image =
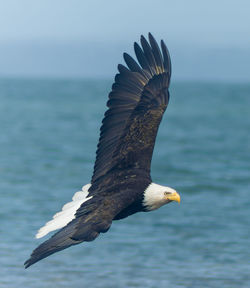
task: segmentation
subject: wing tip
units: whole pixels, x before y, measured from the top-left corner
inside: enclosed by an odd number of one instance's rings
[[[148,32],[148,38],[150,43],[153,41],[157,43],[151,32]],[[152,45],[151,44],[151,46],[152,46]]]
[[[65,227],[60,230],[47,240],[39,245],[31,254],[29,259],[25,261],[24,265],[26,270],[29,266],[30,266],[43,259],[57,252],[67,248],[73,245],[79,244],[80,243],[84,241],[82,240],[77,241],[72,239],[73,233],[74,235],[76,224],[77,226],[77,221],[72,222],[70,223]]]
[[[163,55],[164,61],[164,66],[166,70],[169,74],[169,77],[171,77],[171,60],[169,51],[164,41],[165,40],[161,40],[161,47]]]
[[[140,45],[136,42],[134,42],[134,49],[136,56],[137,60],[140,64],[143,69],[150,70],[147,72],[150,72],[152,77],[155,74],[153,70],[160,74],[160,73],[165,72],[169,73],[169,77],[171,77],[171,63],[170,54],[168,49],[163,39],[160,41],[161,51],[160,51],[156,40],[151,32],[148,32],[148,41],[143,34],[140,37]],[[164,69],[159,71],[159,67],[152,67],[154,66],[158,66],[160,63],[161,61],[161,67]],[[152,55],[154,59],[153,59],[148,58],[150,53]],[[155,65],[150,64],[150,60],[154,60],[153,61]],[[160,52],[161,56],[158,56]],[[146,59],[146,64],[145,62]]]
[[[24,262],[24,269],[26,269],[31,266],[31,265],[35,263],[36,262],[32,263],[31,260],[31,258],[30,258]]]
[[[144,35],[141,35],[140,38],[141,43],[142,41],[146,41],[147,43],[147,41]]]

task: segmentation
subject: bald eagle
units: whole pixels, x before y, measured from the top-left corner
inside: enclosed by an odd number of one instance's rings
[[[48,222],[38,232],[35,238],[40,238],[52,231],[59,229],[52,237],[37,247],[25,263],[25,268],[54,253],[85,241],[92,241],[100,234],[108,231],[113,221],[121,219],[141,211],[145,212],[154,210],[173,201],[180,202],[180,195],[172,188],[153,183],[150,174],[151,160],[158,128],[169,101],[169,95],[168,88],[170,83],[171,71],[170,55],[165,44],[161,40],[161,50],[150,32],[147,41],[142,35],[140,40],[141,46],[134,42],[134,49],[138,63],[128,53],[123,54],[126,66],[119,64],[118,69],[107,104],[108,109],[105,114],[100,131],[100,136],[96,154],[96,158],[91,183],[84,186],[81,191],[75,193],[71,201],[63,206],[62,210],[54,215],[52,220]]]

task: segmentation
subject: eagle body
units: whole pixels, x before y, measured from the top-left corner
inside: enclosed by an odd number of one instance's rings
[[[124,57],[127,67],[120,64],[118,66],[119,73],[115,77],[115,81],[112,87],[107,104],[108,109],[105,113],[100,132],[100,136],[96,154],[96,158],[91,183],[83,186],[82,190],[75,193],[71,201],[63,206],[61,211],[55,214],[52,220],[48,222],[38,231],[36,238],[40,238],[52,231],[59,230],[52,237],[41,244],[32,252],[31,256],[25,263],[25,268],[54,253],[85,241],[92,241],[100,234],[108,231],[113,221],[125,218],[135,213],[152,211],[172,201],[180,201],[180,196],[174,189],[153,183],[150,174],[152,155],[159,126],[169,101],[169,94],[168,90],[171,74],[171,65],[169,53],[165,44],[161,40],[161,50],[151,34],[149,32],[149,42],[141,35],[141,47],[136,42],[134,46],[137,62],[125,52]]]

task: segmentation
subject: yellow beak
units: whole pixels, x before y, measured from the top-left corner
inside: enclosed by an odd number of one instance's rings
[[[180,203],[181,199],[180,195],[176,192],[172,193],[168,195],[167,194],[167,199],[172,201],[176,201],[176,202]]]

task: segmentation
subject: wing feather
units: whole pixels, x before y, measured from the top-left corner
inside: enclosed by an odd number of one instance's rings
[[[165,44],[163,40],[161,40],[161,46],[163,54],[164,60],[164,69],[169,72],[169,77],[171,77],[171,61],[169,52],[166,45]]]
[[[142,37],[141,35],[141,43],[143,50],[144,54],[151,69],[153,73],[153,75],[158,74],[156,62],[152,52],[152,50],[149,44],[143,35]]]
[[[149,33],[149,38],[150,44],[152,48],[152,52],[154,56],[157,66],[158,74],[163,73],[164,71],[163,60],[162,55],[161,53],[158,45],[151,33]]]
[[[141,68],[138,64],[129,54],[125,53],[124,52],[123,56],[126,63],[129,69],[133,72],[137,72],[141,73]]]
[[[169,85],[171,70],[171,66],[169,53],[163,41],[161,41],[161,50],[152,35],[149,32],[149,42],[141,35],[141,48],[138,43],[134,43],[134,48],[137,62],[128,54],[124,52],[124,59],[127,67],[121,64],[117,65],[119,73],[115,76],[115,81],[112,87],[107,104],[108,109],[105,113],[100,132],[100,137],[97,149],[96,161],[92,178],[92,184],[99,179],[110,172],[115,166],[124,169],[135,167],[149,172],[152,155],[157,131],[163,114],[168,104],[169,96],[167,89]]]
[[[135,42],[134,47],[135,53],[139,63],[140,63],[141,67],[147,71],[148,71],[149,75],[149,80],[154,74],[152,70],[152,66],[151,68],[144,53],[140,46]]]

